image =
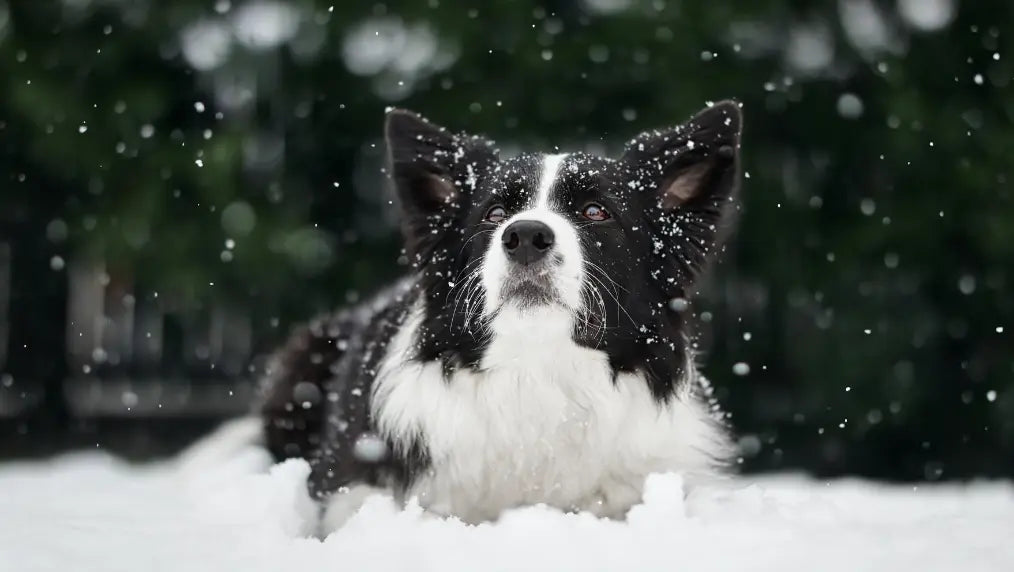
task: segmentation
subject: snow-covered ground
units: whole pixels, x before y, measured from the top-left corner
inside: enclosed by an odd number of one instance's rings
[[[475,526],[423,517],[418,509],[397,510],[383,498],[372,499],[344,529],[322,541],[312,537],[314,508],[304,491],[305,463],[293,461],[272,467],[263,451],[252,449],[200,468],[170,464],[136,467],[96,452],[67,456],[45,462],[0,465],[0,570],[5,572],[50,571],[278,571],[295,572],[393,570],[471,570],[665,570],[680,571],[725,570],[829,571],[884,570],[1014,570],[1014,488],[1008,483],[893,487],[853,481],[827,483],[789,476],[745,480],[695,491],[685,501],[679,477],[669,474],[650,479],[645,504],[634,508],[626,522],[613,522],[536,507],[510,512],[496,524]]]

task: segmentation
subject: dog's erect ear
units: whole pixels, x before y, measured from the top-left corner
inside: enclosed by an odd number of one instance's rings
[[[447,221],[458,215],[464,199],[473,191],[479,177],[496,162],[496,151],[491,142],[483,138],[461,134],[454,134],[414,113],[399,109],[391,109],[386,115],[385,136],[389,154],[391,175],[403,210],[405,229],[411,250],[420,255],[420,249],[444,228]]]
[[[665,130],[644,132],[628,143],[621,161],[631,170],[635,185],[648,195],[642,197],[655,222],[655,251],[665,259],[668,272],[664,280],[674,295],[683,295],[680,291],[688,286],[719,245],[719,232],[732,208],[739,181],[739,153],[742,116],[738,103],[723,101],[706,108],[681,126]]]
[[[742,117],[738,104],[725,100],[702,111],[682,125],[666,130],[644,132],[627,144],[623,160],[651,179],[661,208],[670,209],[717,196],[729,197],[735,191]]]
[[[409,111],[394,108],[386,115],[385,134],[390,158],[392,175],[400,198],[406,209],[417,209],[428,212],[437,212],[453,206],[463,191],[455,183],[455,166],[466,159],[464,155],[470,138],[458,136]]]

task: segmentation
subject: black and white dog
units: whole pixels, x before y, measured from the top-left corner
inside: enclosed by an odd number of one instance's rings
[[[691,479],[721,470],[733,450],[702,375],[698,374],[686,332],[686,299],[703,267],[720,249],[720,230],[735,207],[734,195],[738,185],[741,114],[737,103],[713,104],[681,126],[643,133],[628,143],[620,159],[574,154],[526,154],[502,160],[491,142],[479,137],[452,133],[404,110],[390,110],[385,123],[391,174],[401,205],[411,276],[366,303],[321,318],[296,332],[268,368],[260,413],[268,448],[277,459],[303,457],[311,463],[310,490],[325,502],[325,528],[336,529],[369,493],[382,489],[402,500],[415,497],[426,510],[472,522],[494,519],[506,508],[539,503],[618,518],[639,501],[647,474],[677,471]]]

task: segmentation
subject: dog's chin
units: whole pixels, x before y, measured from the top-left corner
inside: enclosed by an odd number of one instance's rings
[[[500,292],[501,305],[510,306],[522,311],[525,311],[547,306],[562,305],[562,300],[557,289],[547,274],[525,273],[521,275],[512,277],[505,282]]]

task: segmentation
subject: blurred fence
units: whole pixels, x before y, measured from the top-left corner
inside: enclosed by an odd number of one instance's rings
[[[208,306],[188,305],[168,294],[139,288],[129,274],[111,275],[100,262],[40,256],[35,240],[23,242],[5,236],[0,242],[0,435],[0,455],[44,454],[80,446],[106,447],[127,455],[150,457],[177,448],[222,418],[244,413],[250,406],[256,357],[253,351],[253,309],[223,302]]]

